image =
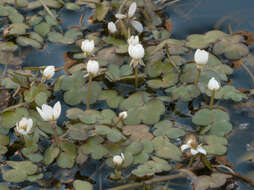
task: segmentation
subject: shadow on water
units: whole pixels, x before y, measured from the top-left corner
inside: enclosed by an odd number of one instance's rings
[[[183,39],[190,34],[197,33],[201,34],[215,28],[228,32],[231,26],[233,32],[243,30],[254,32],[254,0],[212,0],[180,0],[177,3],[170,7],[166,8],[165,14],[169,16],[173,24],[173,32],[172,36],[179,39]],[[230,114],[234,125],[234,130],[233,134],[229,139],[230,143],[228,151],[228,161],[233,163],[236,171],[244,174],[249,171],[249,165],[239,164],[237,158],[247,152],[247,145],[254,141],[254,131],[253,127],[254,117],[250,117],[249,111],[254,111],[254,109],[248,109],[244,111],[238,110],[242,108],[237,105],[231,105],[229,101],[225,106],[230,110]],[[41,50],[34,50],[29,49],[23,65],[24,67],[31,66],[56,65],[54,66],[58,67],[65,65],[62,54],[69,51],[69,46],[53,44],[49,43],[45,49]],[[73,25],[78,25],[81,14],[85,15],[84,21],[83,25],[87,25],[87,19],[91,12],[86,7],[83,10],[78,12],[62,11],[60,16],[63,20],[62,27],[66,29]],[[241,68],[236,70],[232,76],[233,83],[238,87],[249,89],[253,88],[254,85],[246,72],[243,68]],[[250,190],[252,188],[245,184],[238,181],[241,190]],[[186,187],[179,187],[179,189],[189,189]],[[240,126],[246,125],[245,129]],[[98,176],[94,177],[97,181]],[[105,172],[105,168],[101,169]]]

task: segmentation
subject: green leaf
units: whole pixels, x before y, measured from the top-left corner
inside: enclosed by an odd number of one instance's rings
[[[28,116],[28,112],[27,109],[23,108],[18,108],[14,111],[7,111],[2,113],[1,115],[2,121],[1,123],[4,128],[9,128],[7,129],[14,127],[16,123],[16,122],[20,121],[22,117],[26,117]]]
[[[163,120],[156,124],[154,126],[155,129],[153,133],[156,136],[166,136],[171,139],[175,139],[177,138],[185,135],[185,131],[183,129],[175,128],[177,127],[172,127],[172,123],[171,122],[167,120]]]
[[[44,160],[43,159],[44,164],[48,165],[52,163],[59,154],[60,151],[59,148],[55,147],[55,145],[53,144],[45,151]]]
[[[98,21],[102,21],[108,12],[110,7],[110,6],[109,2],[105,1],[104,1],[100,3],[98,3],[96,4],[95,17]]]
[[[168,91],[170,90],[171,92],[172,101],[173,100],[179,100],[186,101],[190,101],[195,98],[199,96],[200,94],[200,92],[198,88],[194,85],[183,85],[179,87],[174,87],[173,89],[168,89]],[[166,91],[167,93],[167,90]]]
[[[73,186],[75,189],[76,190],[93,190],[93,185],[86,181],[79,180],[75,180],[73,184]]]
[[[78,71],[69,76],[65,76],[62,80],[60,86],[61,89],[67,92],[64,93],[64,102],[70,105],[76,105],[82,103],[80,102],[86,103],[87,94],[88,88],[88,84],[85,84],[84,73],[80,72],[82,71]],[[91,90],[90,94],[93,96],[90,96],[89,103],[91,104],[95,103],[97,99],[98,99],[101,92],[101,87],[98,82],[92,82],[91,86]]]
[[[136,92],[123,101],[120,105],[120,109],[126,111],[127,109],[128,113],[128,116],[126,120],[123,121],[128,125],[133,125],[138,124],[142,122],[146,124],[153,124],[159,121],[160,117],[160,115],[164,113],[165,109],[164,105],[162,101],[156,98],[152,98],[148,93],[144,92]],[[153,112],[150,111],[153,110]]]
[[[113,90],[103,90],[100,95],[99,98],[99,100],[105,100],[110,107],[113,108],[117,108],[121,102],[122,102],[123,98],[122,96],[118,96],[117,92]]]
[[[41,22],[40,24],[34,26],[34,31],[41,35],[41,36],[45,37],[50,31],[50,25],[49,24],[45,22]]]
[[[177,161],[181,161],[182,152],[181,152],[179,148],[170,142],[169,143],[169,139],[165,136],[157,136],[159,137],[155,137],[152,141],[157,156],[161,157],[162,158],[171,159]]]
[[[95,133],[98,135],[106,136],[108,140],[114,143],[118,142],[124,139],[125,139],[125,138],[118,129],[112,128],[106,127],[108,126],[101,125],[97,125],[95,128]]]
[[[192,122],[197,125],[204,126],[210,126],[209,134],[213,134],[219,136],[223,136],[228,133],[232,130],[232,126],[229,120],[230,119],[227,113],[219,109],[211,109],[213,110],[206,109],[202,109],[195,113],[195,114],[192,119]]]

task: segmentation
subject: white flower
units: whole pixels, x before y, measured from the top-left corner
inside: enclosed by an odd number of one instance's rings
[[[220,83],[213,77],[209,80],[208,85],[208,89],[212,91],[215,90],[215,91],[220,89]]]
[[[128,44],[131,45],[135,45],[139,44],[139,37],[137,36],[131,36],[128,40]]]
[[[81,48],[83,52],[87,53],[91,53],[94,49],[94,40],[89,40],[85,39],[87,40],[82,41]]]
[[[16,128],[17,132],[23,135],[27,135],[31,130],[33,125],[33,120],[31,118],[27,119],[28,118],[23,117],[20,121],[16,123]]]
[[[114,15],[116,16],[115,17],[118,19],[122,19],[126,18],[126,15],[118,13]]]
[[[194,55],[194,59],[196,63],[200,68],[200,66],[202,67],[203,65],[207,64],[208,60],[209,54],[207,51],[203,50],[197,49]]]
[[[99,70],[99,63],[97,61],[93,60],[89,60],[87,64],[87,72],[92,74],[93,75],[97,75],[97,74]]]
[[[136,2],[133,2],[130,6],[128,12],[128,16],[129,18],[133,16],[134,16],[134,15],[136,11],[137,6]]]
[[[119,113],[119,118],[126,119],[128,115],[126,111],[122,111],[124,112]]]
[[[108,30],[112,33],[118,32],[117,31],[117,29],[115,23],[111,22],[109,22],[108,25]]]
[[[61,113],[61,105],[59,101],[53,106],[55,107],[48,106],[50,105],[44,104],[42,105],[42,109],[41,109],[38,107],[36,107],[36,108],[38,112],[42,118],[43,120],[48,121],[56,121],[59,117]]]
[[[200,145],[199,145],[196,147],[192,146],[192,142],[190,139],[185,145],[184,143],[181,147],[181,150],[182,152],[187,149],[190,149],[191,154],[194,155],[198,154],[199,153],[206,155],[207,153],[205,149]]]
[[[125,158],[122,152],[121,155],[117,155],[113,157],[113,164],[117,166],[121,166],[123,163]]]
[[[54,76],[55,72],[55,66],[47,66],[43,71],[43,77],[47,79],[50,79]]]
[[[129,45],[128,50],[129,55],[134,59],[142,59],[144,56],[144,52],[145,54],[143,46],[141,44],[133,45],[131,45],[133,44]]]

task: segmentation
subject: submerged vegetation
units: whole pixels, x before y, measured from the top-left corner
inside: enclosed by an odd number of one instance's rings
[[[230,78],[234,71],[232,63],[239,62],[250,54],[244,36],[234,33],[229,34],[218,30],[213,30],[203,34],[192,34],[184,40],[171,39],[171,28],[164,24],[169,22],[163,14],[163,9],[156,6],[152,0],[114,0],[110,1],[88,0],[78,0],[74,3],[60,0],[46,0],[30,1],[24,0],[0,1],[0,9],[2,36],[0,47],[1,64],[5,65],[0,75],[1,79],[0,95],[1,99],[0,140],[1,178],[0,189],[32,187],[37,188],[61,188],[80,190],[105,189],[117,190],[130,189],[169,189],[172,179],[185,178],[185,184],[192,184],[195,190],[202,190],[221,187],[225,189],[228,184],[232,184],[234,179],[240,179],[254,187],[254,183],[252,179],[235,172],[224,156],[227,152],[228,138],[233,129],[229,112],[219,103],[228,101],[233,102],[247,101],[249,92],[237,89],[231,82]],[[22,48],[27,46],[39,49],[45,48],[49,43],[68,45],[69,50],[65,55],[66,64],[62,67],[55,65],[47,65],[39,67],[19,67],[23,59],[16,53]],[[85,5],[93,9],[93,15],[88,18],[89,26],[83,26],[84,16],[80,18],[80,25],[70,27],[65,32],[61,25],[62,20],[57,16],[61,10],[80,11]],[[82,168],[95,162],[107,170],[101,186],[94,189],[97,182],[82,173]],[[188,126],[171,117],[171,113],[183,115],[193,121]],[[177,105],[185,101],[187,111],[181,112]],[[101,169],[93,171],[100,175]]]

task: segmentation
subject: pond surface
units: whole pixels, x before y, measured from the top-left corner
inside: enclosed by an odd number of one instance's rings
[[[171,19],[173,26],[172,37],[179,39],[185,39],[188,35],[196,33],[198,34],[202,34],[215,28],[228,32],[229,28],[234,32],[242,30],[254,32],[254,1],[252,0],[196,0],[181,0],[166,9],[165,14]],[[254,122],[254,109],[240,104],[228,102],[228,103],[224,105],[230,114],[230,117],[234,127],[233,132],[229,140],[230,144],[228,150],[227,158],[234,166],[235,171],[245,174],[251,170],[247,165],[239,163],[239,156],[242,155],[248,151],[254,151],[254,126],[252,122]],[[65,61],[62,55],[66,52],[73,48],[72,46],[52,44],[50,42],[44,50],[37,50],[29,48],[22,50],[22,54],[26,55],[22,67],[50,65],[54,65],[57,67],[61,67],[65,65]],[[91,13],[91,10],[85,8],[78,12],[62,11],[60,16],[63,20],[62,27],[67,28],[73,25],[77,25],[81,14],[85,13],[84,25],[89,26],[86,20]],[[244,88],[249,90],[254,88],[254,84],[245,70],[241,67],[235,71],[231,78],[236,87]],[[97,163],[97,162],[88,166],[84,165],[82,176],[89,176],[95,171],[101,171],[101,175],[91,178],[96,181],[101,180],[101,176],[105,176],[104,174],[107,168],[103,167],[103,163]],[[251,190],[252,188],[238,180],[239,190]],[[191,123],[191,119],[187,119],[176,116],[172,116],[177,120],[186,123]],[[187,110],[184,109],[186,105],[178,105],[183,113]],[[191,189],[191,187],[183,186],[185,187],[178,186],[179,190],[184,189]],[[110,187],[113,185],[109,183],[103,187]],[[250,98],[248,101],[254,102],[254,98]],[[58,177],[62,177],[61,172]],[[95,190],[100,187],[95,186]],[[60,72],[56,74],[61,75],[61,72]],[[249,68],[253,71],[253,68]],[[253,48],[251,50],[253,53]]]

